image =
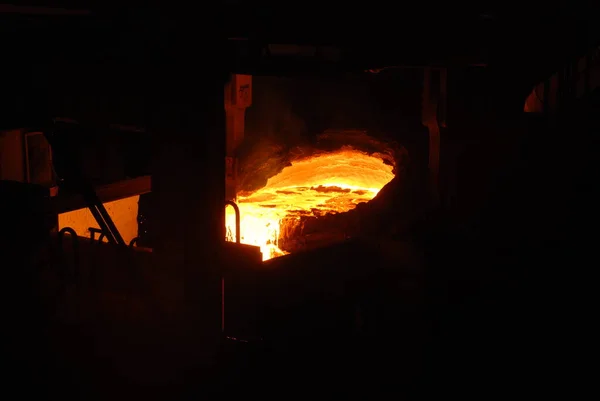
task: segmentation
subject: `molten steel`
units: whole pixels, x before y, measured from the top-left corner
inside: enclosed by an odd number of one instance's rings
[[[268,180],[267,185],[261,189],[248,195],[238,196],[237,202],[240,208],[241,220],[241,243],[260,246],[264,260],[286,254],[277,246],[283,219],[288,224],[301,216],[346,212],[354,208],[361,202],[367,202],[375,197],[381,188],[394,178],[393,167],[384,163],[382,159],[374,155],[368,155],[355,149],[343,149],[335,152],[327,153],[296,161]],[[233,209],[228,207],[226,215],[227,240],[235,239],[235,218]]]

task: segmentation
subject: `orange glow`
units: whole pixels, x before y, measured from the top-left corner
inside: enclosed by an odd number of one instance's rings
[[[286,254],[278,246],[278,240],[284,217],[287,224],[293,224],[293,220],[299,220],[301,215],[314,215],[345,212],[355,208],[357,204],[368,201],[375,197],[381,188],[393,179],[393,167],[384,163],[381,158],[348,148],[337,151],[321,154],[292,162],[291,166],[285,168],[278,174],[270,178],[265,187],[255,192],[238,196],[237,202],[240,209],[241,221],[241,242],[249,245],[260,246],[265,260]],[[235,215],[233,209],[229,207],[226,213],[227,240],[232,241],[235,237]]]
[[[127,244],[138,235],[138,224],[137,220],[139,196],[136,195],[131,197],[104,203],[105,208],[119,231],[124,240]],[[93,227],[99,228],[98,224],[89,210],[86,208],[60,214],[58,216],[58,228],[59,230],[65,227],[70,227],[74,229],[79,236],[86,237],[90,236],[88,228]],[[107,243],[107,237],[102,240]]]

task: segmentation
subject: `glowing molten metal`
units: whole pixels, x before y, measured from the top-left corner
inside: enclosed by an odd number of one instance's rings
[[[253,193],[239,196],[237,200],[241,216],[241,243],[260,246],[264,261],[286,253],[277,246],[283,218],[287,222],[293,222],[303,216],[346,212],[356,207],[359,203],[368,201],[374,198],[382,187],[393,179],[393,167],[384,163],[381,158],[352,149],[344,149],[334,152],[322,154],[292,162],[291,166],[285,168],[278,174],[270,178],[265,187]],[[227,239],[231,241],[235,236],[235,214],[231,207],[226,210]]]

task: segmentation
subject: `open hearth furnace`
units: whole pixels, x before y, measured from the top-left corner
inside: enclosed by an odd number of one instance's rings
[[[311,90],[297,91],[297,85],[304,80],[262,77],[234,74],[225,89],[226,133],[226,173],[225,180],[226,200],[235,203],[237,207],[227,206],[225,217],[225,235],[228,242],[235,242],[239,233],[240,243],[258,248],[264,261],[280,256],[338,243],[361,234],[360,220],[370,219],[367,204],[372,202],[384,188],[397,186],[409,163],[408,150],[401,144],[415,136],[425,136],[424,130],[413,127],[420,125],[417,118],[410,129],[393,117],[402,105],[393,105],[388,112],[373,113],[374,106],[358,111],[346,106],[351,102],[390,102],[388,94],[369,95],[365,90],[350,96],[356,98],[340,101],[339,87],[356,90],[357,80],[343,81],[330,88],[318,81],[312,82]],[[154,222],[150,175],[134,177],[128,164],[142,171],[150,170],[143,159],[127,163],[121,168],[129,178],[95,188],[124,243],[148,249],[154,248]],[[106,242],[110,241],[91,210],[85,207],[85,198],[58,196],[58,230],[71,227],[78,235]],[[73,121],[57,121],[58,135],[80,135],[90,128]],[[113,150],[91,141],[76,148],[87,159],[97,162],[96,154]],[[88,175],[101,177],[114,168],[115,159],[106,159],[91,172],[84,161],[83,167]],[[112,135],[127,135],[131,141],[143,140],[144,130],[134,127],[118,127]],[[369,78],[357,84],[370,89],[388,85],[389,81]],[[330,105],[319,105],[320,111],[310,106],[320,96],[332,97]],[[134,144],[126,148],[117,148],[121,158],[133,158]],[[52,167],[44,165],[32,168],[52,171]],[[237,212],[240,220],[240,233],[236,228]],[[280,105],[272,109],[273,97]],[[355,114],[355,118],[346,118],[345,114]],[[53,162],[50,156],[45,159],[46,164]],[[413,97],[421,95],[412,88]],[[252,106],[252,94],[258,99]],[[19,131],[13,134],[29,137]],[[389,198],[391,190],[382,193]],[[384,120],[374,125],[373,119]],[[426,142],[420,140],[421,151]]]
[[[541,16],[474,12],[452,18],[428,5],[418,14],[357,4],[354,17],[345,16],[348,6],[329,8],[304,3],[268,13],[266,5],[229,6],[225,36],[216,31],[212,13],[165,6],[71,11],[57,8],[0,6],[0,33],[6,69],[0,115],[0,202],[3,215],[0,242],[3,272],[4,357],[16,391],[41,388],[67,399],[192,399],[176,392],[212,386],[221,397],[226,392],[287,397],[280,389],[306,390],[313,399],[322,385],[356,394],[356,385],[371,391],[411,383],[446,390],[445,381],[428,386],[417,380],[424,353],[438,354],[430,345],[437,324],[457,320],[442,306],[447,299],[459,304],[479,290],[478,282],[499,280],[489,293],[513,295],[514,280],[535,264],[548,270],[555,244],[563,235],[586,231],[575,225],[548,231],[549,222],[560,221],[561,210],[584,211],[583,201],[563,202],[582,171],[590,171],[577,150],[598,148],[577,138],[580,102],[600,85],[597,42],[574,46],[579,27]],[[482,319],[492,322],[504,297],[466,314],[471,324],[440,341],[449,350],[431,362],[448,383],[463,380],[472,388],[473,369],[450,375],[466,344],[490,362],[471,341]],[[484,347],[502,353],[511,348],[503,337],[485,337]],[[518,249],[540,249],[516,264]],[[490,377],[489,371],[479,358],[469,364]],[[547,187],[542,196],[531,196],[533,187]],[[529,309],[523,309],[523,323],[530,321]],[[598,116],[590,103],[587,119]]]
[[[412,94],[417,105],[420,94],[414,87],[402,88],[388,79],[370,77],[339,82],[334,85],[304,80],[234,75],[226,88],[227,136],[227,198],[237,203],[237,209],[228,206],[226,214],[226,238],[233,243],[237,237],[236,219],[238,212],[240,226],[239,241],[244,244],[260,247],[264,261],[280,256],[330,245],[361,235],[359,219],[370,219],[367,206],[385,186],[396,187],[409,164],[408,151],[401,143],[414,137],[425,134],[414,128],[420,121],[414,121],[411,129],[398,123],[403,120],[400,102],[388,93],[371,93],[387,84],[402,92],[403,101]],[[347,105],[352,102],[369,102],[374,104],[355,111]],[[319,104],[318,97],[330,97],[330,104]],[[387,111],[374,110],[380,103],[387,103]],[[382,195],[389,197],[393,190],[388,189]],[[253,93],[257,99],[253,106],[250,97]],[[306,87],[298,91],[299,82]],[[400,113],[395,120],[390,114]]]
[[[254,337],[266,334],[265,321],[274,321],[269,307],[305,299],[304,293],[322,293],[362,273],[347,267],[351,259],[377,261],[383,254],[389,261],[398,253],[391,244],[382,254],[379,238],[401,238],[429,200],[427,167],[430,142],[421,117],[431,102],[421,102],[428,75],[437,73],[437,87],[429,92],[436,98],[443,94],[443,70],[395,69],[384,72],[363,71],[331,81],[312,77],[281,77],[232,74],[224,88],[224,144],[225,168],[220,180],[225,193],[209,192],[221,199],[223,236],[226,240],[221,271],[221,329],[228,335]],[[16,164],[27,166],[27,170],[7,177],[37,185],[36,176],[50,177],[41,185],[47,185],[56,217],[54,234],[69,259],[95,274],[84,273],[81,277],[103,278],[99,297],[112,304],[121,294],[113,288],[123,273],[120,264],[139,270],[142,276],[158,274],[161,278],[148,279],[156,285],[164,280],[165,269],[146,269],[146,265],[162,266],[164,239],[177,232],[165,229],[164,219],[177,231],[181,229],[166,216],[160,217],[156,189],[161,181],[149,162],[148,131],[141,126],[112,124],[104,128],[69,118],[54,118],[49,131],[21,129],[3,133],[6,145],[11,143],[23,156]],[[32,136],[44,142],[40,149],[24,147]],[[293,281],[298,292],[285,294],[288,279]],[[167,184],[172,177],[165,176],[162,182]],[[174,240],[175,250],[182,244]]]

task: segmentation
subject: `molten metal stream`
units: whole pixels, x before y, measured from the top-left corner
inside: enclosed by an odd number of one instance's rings
[[[255,192],[244,196],[238,196],[237,202],[240,208],[241,220],[241,243],[260,246],[264,261],[285,254],[277,245],[283,219],[290,221],[299,220],[301,216],[346,212],[356,207],[359,203],[368,201],[374,198],[382,187],[393,179],[392,166],[385,164],[381,158],[352,149],[343,149],[338,151],[319,155],[296,161],[268,180],[266,186]],[[229,207],[226,213],[227,240],[235,239],[235,215],[233,209]]]

